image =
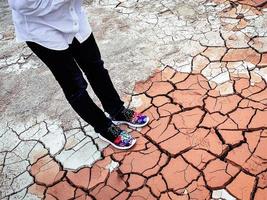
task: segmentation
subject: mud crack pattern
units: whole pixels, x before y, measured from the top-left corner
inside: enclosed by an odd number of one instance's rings
[[[187,200],[222,199],[248,199],[263,200],[267,198],[267,156],[266,152],[267,140],[267,92],[266,88],[267,72],[267,9],[254,7],[258,1],[226,1],[222,0],[210,1],[128,1],[105,0],[88,2],[85,7],[91,14],[92,24],[103,46],[113,40],[114,30],[123,39],[129,37],[135,44],[119,41],[125,48],[113,54],[106,50],[109,64],[113,67],[120,64],[118,60],[126,60],[130,62],[125,69],[141,66],[138,72],[128,70],[136,75],[143,69],[149,69],[150,76],[143,81],[136,82],[133,89],[128,88],[125,99],[130,102],[130,107],[135,107],[149,116],[152,121],[146,128],[129,131],[137,138],[137,145],[129,151],[118,151],[100,140],[92,128],[79,119],[66,119],[66,115],[73,115],[52,84],[45,84],[53,100],[42,97],[38,109],[34,109],[36,117],[28,117],[27,108],[13,109],[19,105],[13,98],[17,98],[20,103],[25,99],[19,97],[22,91],[29,91],[29,84],[19,90],[20,80],[15,80],[13,86],[4,83],[18,75],[23,77],[36,71],[46,77],[46,72],[40,69],[41,65],[25,46],[20,47],[20,54],[12,54],[14,34],[11,25],[0,32],[0,41],[4,48],[0,52],[0,72],[4,88],[1,92],[1,105],[0,110],[5,116],[1,117],[0,144],[0,199],[76,199],[81,200],[98,199],[163,199]],[[56,110],[50,107],[44,107],[51,102],[59,102]],[[137,77],[126,77],[127,81],[143,79],[143,74]],[[123,87],[125,83],[116,82],[118,88]],[[148,66],[155,66],[152,73]],[[102,20],[107,25],[102,28]]]

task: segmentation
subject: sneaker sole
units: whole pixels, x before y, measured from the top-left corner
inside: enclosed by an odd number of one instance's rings
[[[147,120],[145,124],[139,125],[133,124],[129,122],[125,121],[111,121],[116,125],[126,124],[129,125],[130,127],[137,128],[141,128],[147,125],[148,124],[150,119],[149,118],[148,116],[147,119]]]
[[[131,145],[126,147],[120,147],[116,145],[102,136],[103,135],[98,134],[99,138],[104,141],[111,145],[117,149],[122,150],[126,150],[131,148],[135,145],[136,141],[136,139],[133,139]]]

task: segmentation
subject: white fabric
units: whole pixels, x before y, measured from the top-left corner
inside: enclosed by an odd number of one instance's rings
[[[84,9],[82,7],[82,0],[8,0],[10,6],[12,10],[12,14],[16,35],[17,42],[31,41],[39,44],[47,48],[57,50],[63,50],[68,48],[74,37],[76,37],[80,43],[81,43],[89,37],[91,33],[91,28],[86,16]]]

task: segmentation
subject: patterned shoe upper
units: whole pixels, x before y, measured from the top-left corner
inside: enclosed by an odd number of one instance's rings
[[[122,110],[118,119],[115,120],[117,120],[129,122],[133,124],[141,125],[146,123],[147,121],[147,116],[143,115],[140,113],[134,111],[130,109],[125,108],[125,109]]]
[[[112,134],[114,136],[115,140],[112,142],[116,145],[120,147],[127,147],[131,145],[133,140],[133,137],[129,134],[126,132],[122,130],[118,127],[114,125],[111,125],[108,130],[108,134]]]
[[[142,113],[134,112],[134,114],[132,118],[132,123],[135,124],[145,124],[147,121],[147,116],[140,114]]]

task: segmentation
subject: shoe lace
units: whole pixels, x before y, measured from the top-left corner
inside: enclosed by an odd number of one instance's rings
[[[128,109],[124,109],[122,112],[122,113],[125,117],[127,121],[131,121],[134,116],[134,113],[136,113],[132,110]]]
[[[121,131],[119,127],[112,125],[108,128],[108,132],[109,132],[116,137],[120,135]]]

